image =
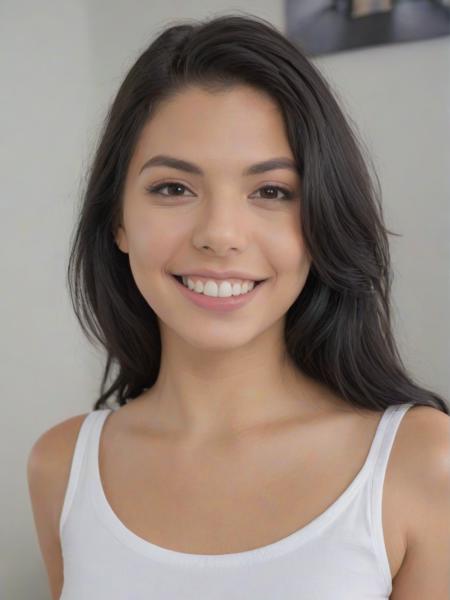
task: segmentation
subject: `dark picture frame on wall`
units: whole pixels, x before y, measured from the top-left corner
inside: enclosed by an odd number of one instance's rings
[[[286,35],[303,49],[310,57],[364,47],[415,41],[450,35],[450,0],[285,0]]]

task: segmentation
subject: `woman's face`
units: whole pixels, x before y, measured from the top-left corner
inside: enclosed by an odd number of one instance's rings
[[[309,271],[310,261],[302,240],[300,222],[300,203],[301,181],[296,168],[281,168],[245,175],[246,170],[256,163],[282,157],[295,162],[286,135],[282,116],[273,100],[254,88],[242,85],[225,92],[213,93],[191,86],[159,106],[144,128],[128,170],[124,190],[122,223],[116,234],[116,243],[122,251],[129,254],[130,267],[138,289],[159,318],[162,335],[174,334],[199,349],[228,350],[247,344],[263,334],[281,334],[283,317],[302,290]],[[222,312],[201,307],[189,300],[171,273],[195,273],[202,269],[243,271],[256,280],[266,279],[250,300],[232,311]],[[159,164],[142,167],[156,155],[163,155],[194,163],[202,174]],[[148,189],[163,185],[159,191]]]

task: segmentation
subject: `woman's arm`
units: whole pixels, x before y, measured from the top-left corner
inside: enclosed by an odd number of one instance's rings
[[[450,417],[439,411],[428,407],[414,408],[415,422],[411,432],[407,470],[411,478],[411,492],[407,509],[408,515],[407,549],[402,565],[393,581],[391,600],[449,600],[450,596]]]
[[[86,415],[82,414],[68,419],[56,425],[41,435],[34,444],[29,455],[27,465],[27,475],[29,492],[38,540],[47,573],[53,600],[59,600],[63,585],[63,564],[59,533],[59,522],[69,475],[73,452],[80,427]]]

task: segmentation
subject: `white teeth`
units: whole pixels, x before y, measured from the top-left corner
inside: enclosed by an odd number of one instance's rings
[[[242,295],[252,290],[255,285],[253,281],[244,281],[243,284],[237,283],[232,284],[227,281],[223,281],[218,284],[215,281],[209,280],[204,283],[201,281],[194,281],[188,277],[183,276],[182,278],[183,284],[193,291],[202,294],[213,297],[228,297]]]

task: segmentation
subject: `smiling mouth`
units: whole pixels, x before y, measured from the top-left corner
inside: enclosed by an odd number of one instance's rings
[[[171,274],[177,281],[183,285],[184,285],[183,281],[182,280],[182,276],[174,275],[176,274]],[[268,280],[266,279],[262,280],[256,281],[254,283],[254,287],[255,287]],[[187,287],[186,285],[185,287]]]

